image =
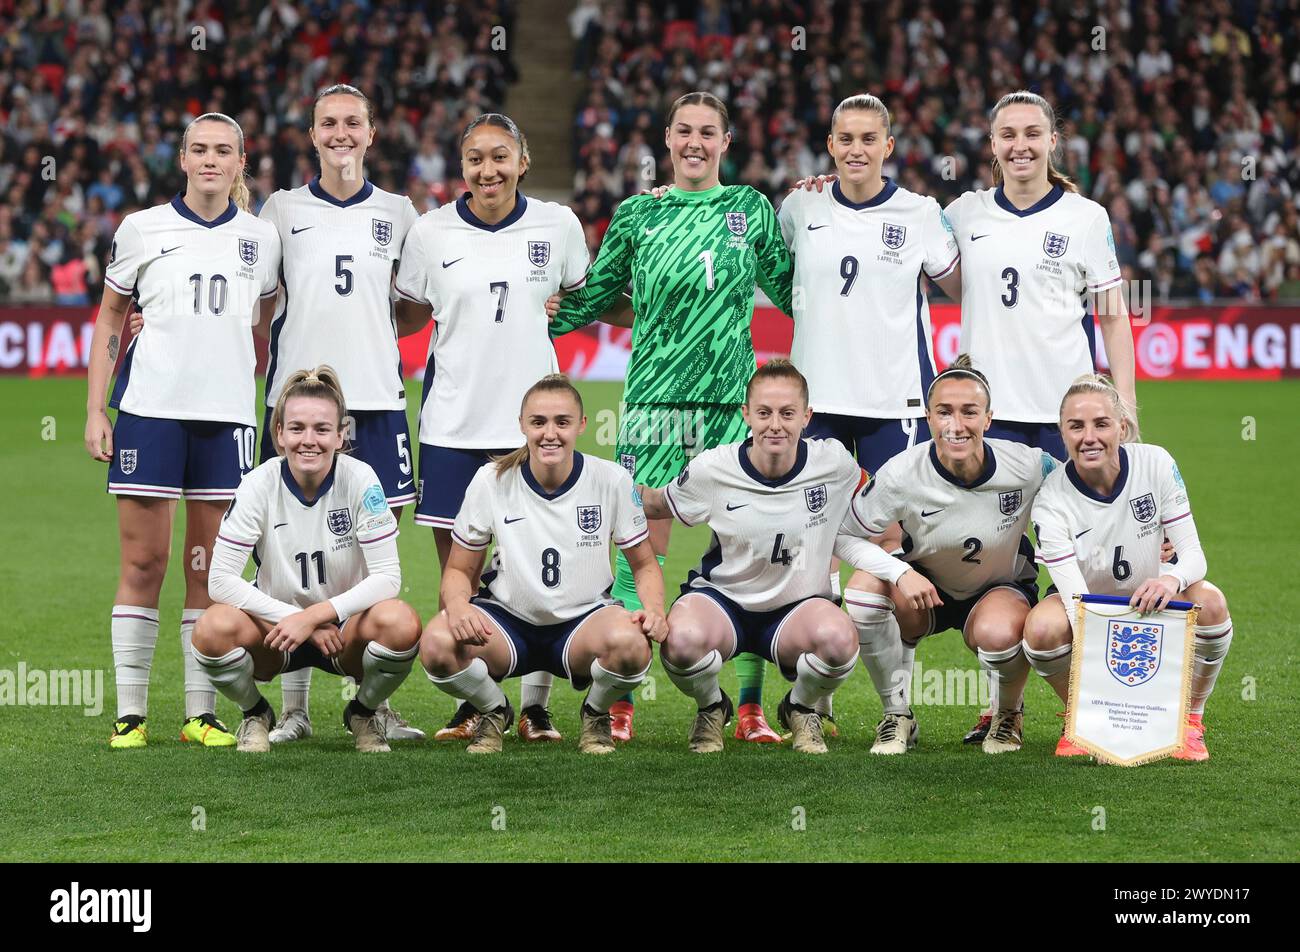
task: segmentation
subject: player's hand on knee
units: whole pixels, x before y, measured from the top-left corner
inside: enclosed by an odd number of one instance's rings
[[[918,611],[940,606],[943,604],[934,585],[926,578],[914,570],[910,570],[900,577],[896,584],[903,595],[911,606]]]
[[[111,461],[113,454],[113,440],[112,425],[105,411],[97,410],[88,414],[84,437],[86,450],[94,459],[105,462]]]
[[[457,643],[479,646],[487,645],[489,637],[489,631],[481,613],[467,602],[462,606],[448,606],[447,611],[448,621],[452,636]]]
[[[332,657],[341,653],[343,649],[343,642],[339,628],[331,623],[317,627],[312,632],[309,639],[325,657]]]
[[[632,613],[632,620],[641,627],[642,631],[650,641],[662,644],[668,635],[668,627],[666,618],[661,611],[648,611],[643,609]]]
[[[1131,606],[1144,614],[1161,610],[1179,594],[1179,587],[1176,580],[1169,576],[1163,576],[1145,581],[1133,594],[1130,601]]]
[[[292,652],[308,640],[316,627],[305,612],[299,612],[285,618],[268,632],[263,642],[273,650],[284,652]]]

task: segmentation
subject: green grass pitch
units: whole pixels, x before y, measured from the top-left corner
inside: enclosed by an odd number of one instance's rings
[[[118,572],[114,505],[104,491],[104,468],[83,451],[84,380],[0,380],[6,537],[3,553],[0,670],[100,669],[104,678],[104,713],[88,718],[79,707],[0,707],[0,860],[764,860],[1141,861],[1294,860],[1297,854],[1297,656],[1295,471],[1300,383],[1162,383],[1142,386],[1144,437],[1173,451],[1187,480],[1214,582],[1226,590],[1237,636],[1208,710],[1210,762],[1198,765],[1167,761],[1132,770],[1053,760],[1059,702],[1035,675],[1028,686],[1025,749],[995,758],[958,743],[977,713],[975,705],[919,705],[921,746],[903,758],[872,758],[866,753],[880,706],[861,667],[835,699],[841,735],[825,758],[729,741],[724,755],[702,759],[685,751],[692,708],[655,665],[653,685],[641,688],[634,743],[605,759],[576,753],[578,696],[558,680],[552,705],[566,740],[559,747],[527,748],[511,735],[503,757],[471,758],[456,745],[398,745],[390,756],[361,758],[340,725],[341,682],[317,671],[312,684],[313,739],[257,758],[187,746],[177,739],[183,711],[177,626],[183,589],[179,532],[161,602],[162,624],[154,666],[147,751],[111,752],[106,745],[114,705],[107,617]],[[406,514],[401,539],[406,596],[427,620],[435,606],[438,579],[431,533],[415,527]],[[417,666],[393,705],[430,733],[450,715],[453,703],[430,686]],[[975,668],[955,631],[924,641],[917,658],[926,669]],[[705,535],[678,526],[666,570],[670,593],[703,549]],[[597,410],[617,407],[621,384],[584,384],[592,424],[581,448],[610,457],[614,448],[594,446]],[[769,667],[765,702],[771,717],[787,684]],[[233,725],[238,713],[222,698],[218,714]],[[722,681],[734,697],[735,677],[729,665]],[[272,684],[267,696],[278,709],[280,690]]]

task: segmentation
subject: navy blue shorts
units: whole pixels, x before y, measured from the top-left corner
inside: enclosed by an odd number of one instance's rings
[[[351,455],[371,466],[378,477],[390,507],[404,506],[415,501],[416,494],[411,446],[406,412],[402,410],[375,410],[371,411],[350,411],[349,415],[353,421],[349,441]],[[260,448],[261,462],[276,458],[276,453],[272,442],[271,427],[272,407],[265,410]]]
[[[1007,588],[1022,595],[1032,609],[1038,602],[1038,591],[1036,582],[1022,580],[991,585],[967,599],[958,599],[934,585],[944,605],[928,610],[930,618],[928,629],[923,637],[952,629],[962,632],[964,637],[964,629],[970,614],[978,602],[991,591],[1001,588]],[[930,577],[914,563],[911,567],[928,579]]]
[[[343,671],[335,664],[335,659],[324,655],[312,642],[306,641],[293,651],[285,655],[286,662],[280,673],[282,674],[299,670],[310,667],[318,668],[332,675],[342,675]]]
[[[493,449],[470,449],[443,447],[420,443],[418,492],[415,522],[420,525],[451,529],[463,501],[466,491],[476,472],[493,457],[510,453],[515,448]]]
[[[480,596],[474,596],[470,601],[489,616],[506,638],[511,650],[512,662],[504,678],[522,676],[538,671],[546,671],[569,680],[575,689],[586,688],[591,680],[589,671],[578,672],[577,677],[571,672],[568,661],[568,650],[572,637],[585,621],[604,606],[600,606],[566,622],[549,625],[535,625],[517,617],[499,605],[488,601]]]
[[[777,650],[782,627],[794,610],[809,599],[802,599],[770,611],[754,611],[745,609],[716,589],[708,588],[689,588],[683,584],[682,597],[691,594],[698,594],[710,599],[721,608],[731,622],[735,644],[732,652],[724,661],[741,653],[755,654],[777,665],[784,677],[792,682],[796,676],[793,670],[784,669],[777,660]]]
[[[254,427],[226,422],[178,420],[137,416],[120,410],[113,428],[114,454],[108,469],[108,492],[116,495],[160,498],[226,501],[232,499],[243,476],[254,468],[253,455],[256,435]]]
[[[995,438],[1023,444],[1041,449],[1061,463],[1069,460],[1057,423],[1027,423],[999,420],[995,418],[984,438]]]
[[[848,451],[856,456],[860,466],[873,475],[887,460],[912,446],[931,439],[926,418],[884,419],[814,412],[802,435],[811,439],[838,439]]]

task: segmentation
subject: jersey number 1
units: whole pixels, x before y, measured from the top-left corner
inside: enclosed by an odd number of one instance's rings
[[[706,290],[711,291],[715,289],[715,280],[713,262],[713,251],[704,249],[696,259],[704,263],[706,272]]]

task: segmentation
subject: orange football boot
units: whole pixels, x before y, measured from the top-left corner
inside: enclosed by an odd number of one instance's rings
[[[737,724],[734,733],[736,739],[757,743],[780,743],[782,739],[767,723],[761,704],[753,703],[739,706]]]

